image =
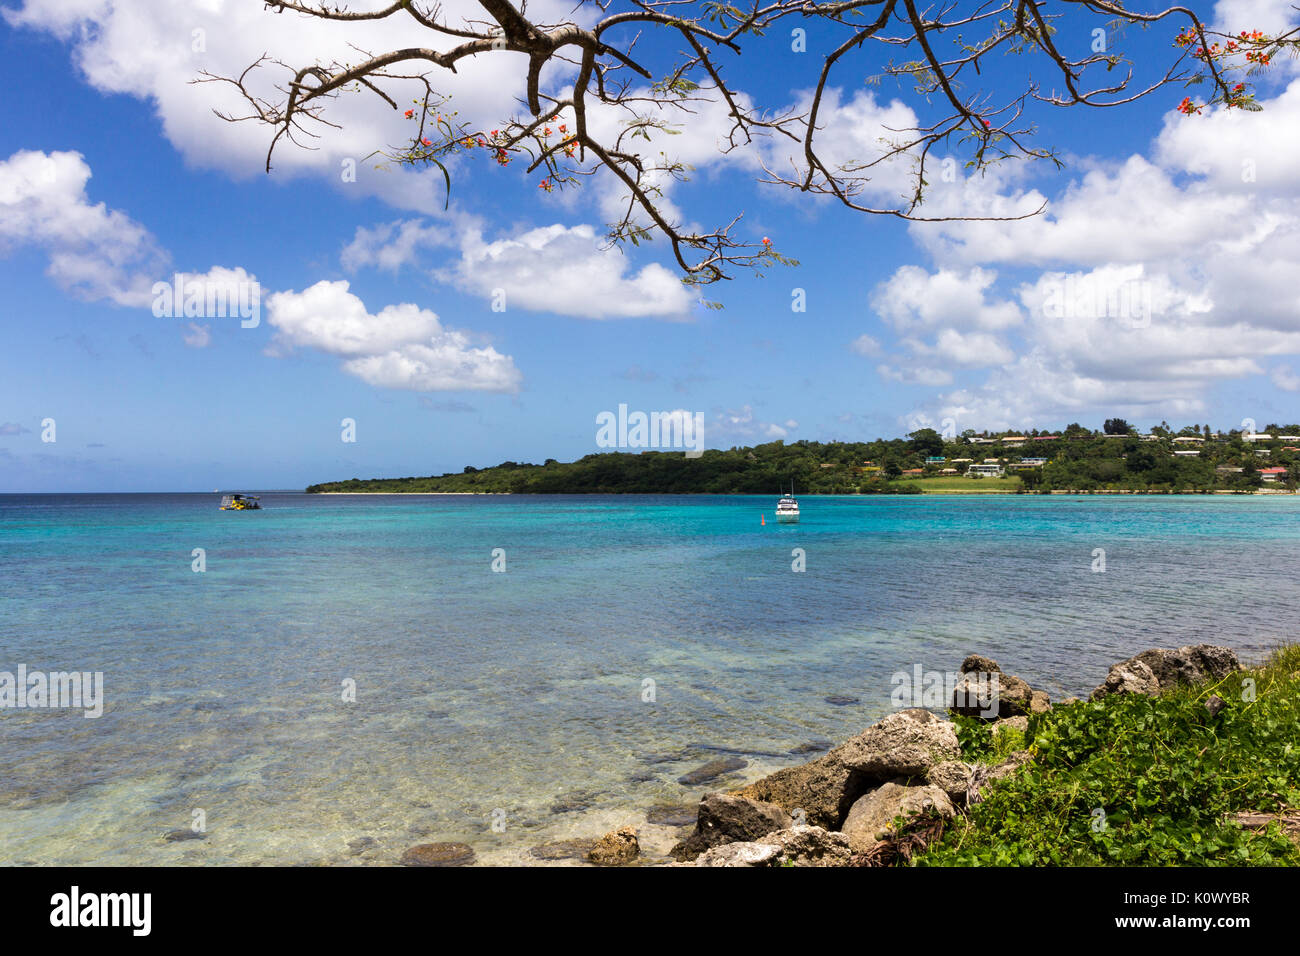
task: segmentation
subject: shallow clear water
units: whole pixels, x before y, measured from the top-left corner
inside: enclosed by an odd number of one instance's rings
[[[324,496],[265,494],[262,512],[220,513],[215,495],[0,496],[0,671],[103,671],[106,706],[99,720],[60,710],[0,709],[0,863],[390,863],[412,843],[452,840],[473,844],[481,863],[532,861],[530,846],[635,823],[652,855],[672,844],[674,830],[643,825],[647,807],[686,802],[719,785],[681,786],[676,778],[708,760],[735,753],[749,762],[726,786],[804,759],[790,749],[855,734],[890,709],[891,675],[914,667],[948,672],[977,650],[1055,696],[1088,693],[1111,663],[1147,647],[1216,641],[1254,658],[1294,634],[1300,603],[1300,497],[980,496],[803,499],[799,525],[773,523],[774,497],[585,497]],[[189,826],[196,809],[206,814],[207,839],[166,843],[163,832]],[[376,849],[357,857],[346,844],[369,835]],[[193,548],[206,549],[206,572],[191,571]],[[792,572],[792,548],[805,551],[806,572]],[[491,571],[495,548],[505,549],[506,572]],[[1106,572],[1094,573],[1094,549],[1105,549]],[[345,680],[356,681],[356,703],[342,700]],[[831,694],[860,699],[847,707],[826,702]]]

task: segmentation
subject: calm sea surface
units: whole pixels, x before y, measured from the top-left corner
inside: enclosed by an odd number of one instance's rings
[[[1300,497],[927,496],[876,498],[804,497],[801,524],[774,524],[775,497],[604,497],[314,496],[266,493],[262,512],[223,513],[215,495],[0,496],[0,671],[102,671],[106,704],[99,720],[68,710],[0,709],[0,863],[219,864],[388,863],[416,842],[467,841],[483,863],[534,862],[530,847],[634,823],[651,855],[672,845],[675,830],[644,823],[649,807],[677,804],[804,759],[791,749],[846,738],[887,712],[896,671],[954,670],[965,654],[980,651],[1054,696],[1087,694],[1113,662],[1148,647],[1215,641],[1254,659],[1296,633],[1300,611]],[[707,761],[733,755],[748,766],[712,785],[683,786],[677,778]],[[206,840],[166,842],[163,833],[190,825],[197,810],[206,821]],[[206,572],[192,570],[194,548],[205,549]],[[494,549],[503,549],[505,573],[492,571]],[[364,855],[347,844],[370,836]],[[806,571],[791,570],[801,548]]]

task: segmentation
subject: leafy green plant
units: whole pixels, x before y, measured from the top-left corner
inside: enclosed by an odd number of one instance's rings
[[[992,733],[989,724],[979,718],[953,714],[952,720],[964,761],[973,762],[990,759],[994,756],[994,745]]]
[[[1005,725],[994,725],[992,735],[993,747],[992,762],[1001,762],[1014,752],[1025,750],[1027,743],[1026,731]]]
[[[1229,819],[1235,812],[1272,812],[1300,806],[1300,645],[1279,650],[1265,667],[1199,686],[1178,688],[1160,696],[1116,695],[1063,707],[1030,718],[1026,739],[1035,759],[1023,772],[990,785],[983,800],[915,861],[916,865],[1300,865],[1300,849],[1273,825],[1261,832],[1242,828]],[[964,751],[985,752],[980,729],[963,720],[956,729]],[[1225,705],[1214,715],[1204,704],[1213,695]]]

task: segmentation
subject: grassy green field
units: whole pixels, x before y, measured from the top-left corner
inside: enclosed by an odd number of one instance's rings
[[[957,476],[935,477],[911,479],[896,481],[896,485],[918,485],[924,493],[982,493],[1015,492],[1021,489],[1021,479],[1017,476],[1010,476],[999,478],[990,477],[975,479]]]

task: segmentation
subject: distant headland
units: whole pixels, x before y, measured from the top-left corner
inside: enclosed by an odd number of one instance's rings
[[[1300,465],[1300,424],[1268,426],[1259,430],[1212,432],[1208,425],[1171,429],[1166,423],[1140,434],[1121,419],[1110,419],[1099,432],[1074,423],[1058,433],[1035,430],[947,434],[925,427],[900,438],[860,442],[780,441],[693,454],[670,450],[613,451],[587,455],[571,463],[548,459],[542,465],[509,461],[487,468],[465,467],[462,472],[424,477],[353,479],[313,484],[307,493],[537,494],[775,494],[793,484],[799,494],[1035,493],[1200,494],[1295,493]]]

